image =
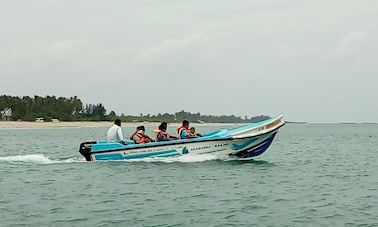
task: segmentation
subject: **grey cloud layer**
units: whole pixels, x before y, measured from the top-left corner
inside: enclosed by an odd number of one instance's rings
[[[87,102],[100,102],[120,113],[144,113],[171,112],[183,109],[202,113],[247,115],[284,113],[288,119],[321,122],[355,121],[362,122],[378,121],[378,108],[374,104],[378,96],[378,76],[378,2],[374,0],[358,1],[272,1],[171,1],[0,1],[0,25],[2,41],[0,45],[0,92],[16,95],[51,94],[68,96],[77,95]]]

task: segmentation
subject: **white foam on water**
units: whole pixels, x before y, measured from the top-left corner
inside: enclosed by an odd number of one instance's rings
[[[64,160],[56,161],[53,162],[55,163],[74,163],[83,162],[87,162],[84,157],[77,157],[73,158],[68,158]]]
[[[12,156],[0,157],[0,161],[17,162],[28,162],[37,163],[41,163],[46,164],[54,162],[47,157],[42,154],[29,154],[27,155],[20,155]]]
[[[84,158],[79,157],[69,158],[62,160],[53,160],[43,154],[28,154],[26,155],[18,155],[12,156],[0,157],[0,162],[24,163],[47,164],[72,163],[87,162]],[[177,162],[186,163],[190,163],[201,162],[219,159],[216,155],[212,154],[203,154],[199,155],[193,154],[186,155],[174,157],[166,157],[144,158],[128,160],[120,160],[118,161],[133,162],[153,162],[172,163]],[[107,161],[111,163],[111,160]]]
[[[64,163],[84,162],[85,162],[84,158],[83,160],[75,158],[70,158],[63,160],[51,160],[49,157],[42,154],[28,154],[26,155],[20,155],[12,156],[0,157],[0,162],[15,162],[30,163],[45,164]]]
[[[213,154],[203,154],[199,155],[193,154],[187,154],[189,155],[185,155],[174,157],[165,157],[145,158],[128,160],[124,160],[127,162],[156,162],[171,163],[178,162],[187,163],[202,162],[207,161],[220,159],[215,155]]]

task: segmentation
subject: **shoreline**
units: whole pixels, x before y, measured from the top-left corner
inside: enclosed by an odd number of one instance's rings
[[[63,121],[55,123],[56,122],[33,122],[23,121],[19,122],[15,121],[0,121],[0,128],[5,128],[9,129],[16,128],[60,128],[73,127],[71,128],[79,127],[77,128],[84,127],[105,127],[111,125],[111,122],[103,122],[105,121],[97,122],[80,122],[82,121],[67,122]]]
[[[0,129],[11,129],[44,128],[102,128],[109,127],[114,123],[110,121],[74,121],[70,122],[66,121],[54,122],[36,122],[20,121],[22,122],[14,121],[0,121]],[[147,127],[158,127],[160,123],[158,122],[122,122],[122,127],[129,128],[129,127],[134,128],[138,126],[143,125]],[[212,125],[210,126],[225,125],[239,125],[234,123],[206,123],[202,124],[196,123],[191,123],[191,125],[196,126],[201,126],[201,125],[205,126]],[[168,123],[169,126],[177,126],[179,123]]]
[[[38,122],[20,121],[22,122],[14,121],[0,121],[0,129],[19,129],[50,128],[104,128],[109,127],[114,123],[111,121],[71,121],[49,122]],[[161,122],[122,122],[122,127],[127,128],[135,128],[138,126],[143,125],[146,127],[158,127]],[[286,124],[291,125],[291,124],[296,125],[361,125],[372,124],[376,125],[377,123],[315,123],[311,123],[307,122],[303,123],[291,122],[286,122]],[[202,126],[229,126],[244,125],[248,123],[190,123],[193,127]],[[168,123],[168,126],[173,127],[177,127],[180,123]]]

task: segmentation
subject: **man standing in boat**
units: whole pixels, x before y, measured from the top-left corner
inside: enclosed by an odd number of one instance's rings
[[[121,125],[121,121],[120,119],[116,119],[113,126],[111,126],[107,132],[107,142],[111,142],[120,143],[126,145],[126,144],[124,141],[123,133],[122,130]]]

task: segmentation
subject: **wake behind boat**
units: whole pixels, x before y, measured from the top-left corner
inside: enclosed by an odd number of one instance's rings
[[[242,159],[249,159],[262,154],[268,149],[278,131],[278,129],[284,125],[283,115],[277,117],[268,119],[257,123],[247,125],[230,130],[221,130],[209,133],[198,138],[174,140],[170,141],[156,142],[141,144],[130,144],[124,145],[120,143],[110,143],[102,141],[86,142],[80,144],[79,152],[89,161],[120,160],[125,160],[145,158],[154,158],[169,157],[193,154],[199,155],[204,154],[213,154],[221,159],[231,157]]]

